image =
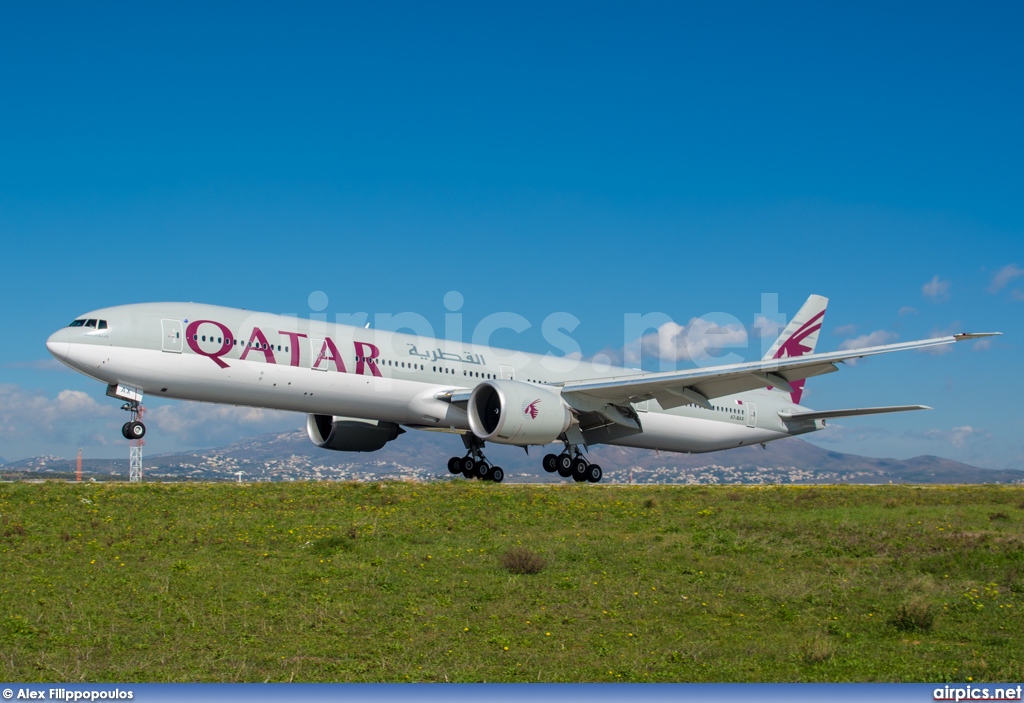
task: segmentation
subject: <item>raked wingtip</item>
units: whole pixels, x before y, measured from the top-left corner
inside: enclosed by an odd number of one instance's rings
[[[1003,332],[987,332],[983,333],[962,333],[953,335],[957,342],[994,336],[1001,336]]]

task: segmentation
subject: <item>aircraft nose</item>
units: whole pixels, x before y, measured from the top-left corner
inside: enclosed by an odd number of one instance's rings
[[[60,361],[65,361],[69,353],[70,343],[70,334],[67,329],[60,329],[52,334],[47,340],[46,345],[49,352]]]

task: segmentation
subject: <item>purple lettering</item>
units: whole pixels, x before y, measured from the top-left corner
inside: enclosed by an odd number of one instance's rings
[[[301,333],[293,332],[279,331],[279,334],[289,337],[291,341],[290,347],[291,349],[291,361],[290,365],[294,367],[298,367],[300,363],[300,355],[299,338],[305,338],[308,336]]]
[[[364,359],[376,359],[380,353],[378,348],[372,344],[363,342],[355,341],[354,344],[356,359],[356,374],[364,374],[367,366],[370,370],[372,376],[381,377],[382,375],[376,363],[371,362],[365,362]]]
[[[345,366],[342,358],[338,351],[334,342],[328,337],[326,337],[313,363],[312,368],[317,369],[321,362],[334,362],[336,371],[341,372],[346,372]]]
[[[230,365],[220,359],[230,350],[232,346],[230,340],[232,333],[226,326],[219,322],[211,320],[197,320],[190,323],[186,330],[186,340],[190,348],[197,354],[205,356],[212,359],[220,368],[226,368]],[[223,342],[221,348],[215,352],[210,352],[206,351],[201,348],[197,339],[197,331],[202,324],[211,324],[217,326],[222,333]]]
[[[254,350],[264,354],[267,363],[275,364],[276,362],[272,348],[269,344],[265,336],[258,327],[254,327],[253,331],[250,337],[249,342],[241,355],[240,360],[245,360],[248,353]]]

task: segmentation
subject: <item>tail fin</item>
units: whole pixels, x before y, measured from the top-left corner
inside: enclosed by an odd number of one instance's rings
[[[828,299],[818,295],[811,295],[791,321],[763,358],[763,360],[798,357],[814,351],[827,307]],[[790,380],[793,391],[790,396],[793,402],[799,404],[802,395],[805,379]]]

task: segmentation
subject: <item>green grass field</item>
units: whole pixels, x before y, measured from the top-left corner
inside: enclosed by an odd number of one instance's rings
[[[1024,487],[675,487],[498,485],[455,481],[446,483],[88,485],[7,483],[0,486],[0,679],[10,681],[956,681],[1024,681]],[[501,557],[518,545],[545,560],[538,574],[510,574]]]

